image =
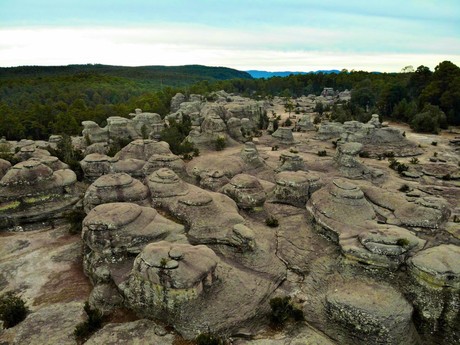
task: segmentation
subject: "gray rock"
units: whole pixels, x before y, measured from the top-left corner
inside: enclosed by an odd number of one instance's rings
[[[339,326],[339,343],[370,344],[411,344],[416,340],[411,338],[412,330],[412,307],[401,294],[389,286],[382,284],[366,284],[355,282],[329,292],[326,297],[326,309],[331,320]]]
[[[90,180],[94,180],[103,175],[110,173],[112,169],[111,165],[112,163],[112,158],[106,155],[96,154],[98,153],[94,153],[86,156],[80,163],[86,179]]]
[[[286,152],[281,154],[279,159],[280,161],[280,165],[276,170],[276,172],[289,171],[307,171],[306,165],[305,164],[303,158],[296,154],[288,152]]]
[[[306,203],[313,192],[319,189],[322,185],[319,176],[313,173],[309,173],[302,171],[291,172],[291,171],[279,172],[275,177],[276,186],[273,193],[274,201],[288,204],[299,207],[305,207]]]
[[[116,173],[114,174],[108,174],[100,177],[87,188],[83,201],[85,213],[87,213],[96,206],[102,204],[116,202],[132,202],[144,206],[150,204],[148,187],[144,185],[139,181],[133,178],[129,175],[125,173]]]
[[[179,109],[181,104],[186,101],[186,96],[181,93],[177,93],[176,95],[171,98],[170,109],[171,113],[177,112]]]
[[[227,185],[223,186],[222,192],[227,195],[234,200],[237,204],[239,208],[246,209],[251,209],[263,206],[266,199],[266,194],[261,184],[258,179],[253,176],[245,174],[240,174],[233,177]]]
[[[157,170],[162,168],[166,168],[170,169],[179,174],[183,175],[185,172],[185,164],[183,160],[178,156],[170,153],[168,154],[153,154],[149,159],[142,169],[145,176],[149,175],[153,172]]]
[[[278,128],[273,134],[272,132],[272,137],[276,138],[276,139],[280,140],[281,143],[286,144],[290,144],[294,143],[294,138],[292,132],[293,131],[289,128],[283,127],[278,127]]]
[[[169,334],[159,335],[157,330],[159,326],[151,320],[144,319],[125,323],[110,323],[106,325],[92,336],[85,344],[90,345],[97,345],[101,344],[110,345],[129,344],[144,344],[167,345],[173,345],[175,337],[173,334]]]
[[[264,160],[260,157],[259,153],[256,146],[253,142],[246,142],[240,154],[241,157],[243,161],[251,167],[258,168],[264,166],[265,164]]]

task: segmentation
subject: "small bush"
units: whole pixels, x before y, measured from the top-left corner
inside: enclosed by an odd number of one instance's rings
[[[224,149],[226,146],[226,138],[224,137],[218,137],[215,141],[214,146],[215,144],[215,149],[216,151],[220,151]]]
[[[277,326],[281,326],[288,320],[292,318],[296,321],[300,321],[304,320],[304,316],[302,310],[296,308],[292,305],[290,297],[286,296],[287,297],[277,297],[270,300],[270,305],[271,309],[270,320],[273,325]]]
[[[83,220],[86,216],[86,214],[82,208],[78,207],[73,209],[69,211],[64,214],[64,217],[70,225],[69,233],[73,234],[77,234],[82,232],[82,224]]]
[[[395,156],[394,152],[392,151],[388,151],[383,154],[385,158],[394,158]]]
[[[182,155],[182,159],[185,161],[189,161],[193,159],[193,157],[190,153],[186,153]]]
[[[284,126],[288,127],[292,125],[292,121],[288,118],[289,119],[286,119],[285,123],[284,121]]]
[[[209,333],[203,333],[198,335],[195,339],[196,344],[199,345],[224,345],[224,343],[223,339],[216,335]]]
[[[409,190],[410,192],[410,188],[407,184],[403,184],[399,189],[399,191],[404,192],[402,193],[407,193]]]
[[[319,116],[315,116],[313,120],[313,124],[320,124],[321,122],[321,118]]]
[[[443,176],[442,175],[442,180],[447,181],[451,180],[451,176],[449,173],[447,174]]]
[[[12,292],[8,292],[0,296],[0,318],[4,323],[4,327],[7,328],[13,327],[25,319],[29,311],[24,300],[21,297],[17,296]]]
[[[434,152],[433,155],[433,157],[437,157],[438,156],[438,152]]]
[[[299,151],[293,148],[292,147],[289,151],[292,153],[297,154]]]
[[[389,161],[390,162],[389,167],[393,170],[397,171],[400,175],[403,172],[408,170],[408,166],[405,164],[400,162],[393,158],[390,158]]]
[[[411,157],[410,164],[414,164],[414,165],[419,163],[419,159],[415,157],[413,157],[412,159]]]
[[[363,151],[359,153],[359,156],[362,158],[369,158],[370,156],[369,152],[367,151]]]
[[[405,238],[401,238],[397,240],[396,243],[398,246],[407,247],[410,243],[410,241]]]
[[[326,150],[321,150],[317,152],[317,155],[321,157],[327,156],[327,154]]]
[[[337,148],[337,144],[338,146],[337,141],[334,140],[333,142],[332,140],[333,148]]]
[[[92,309],[88,302],[85,302],[84,309],[87,315],[87,320],[84,321],[78,324],[77,325],[74,330],[74,336],[77,341],[84,341],[88,339],[92,334],[101,328],[103,320],[103,314],[97,309]]]
[[[194,148],[193,151],[193,156],[196,157],[200,156],[200,150],[198,148]]]
[[[276,146],[272,146],[271,150],[274,151],[278,151],[279,147],[278,145],[274,145]]]
[[[279,226],[279,222],[274,216],[270,216],[265,220],[265,224],[270,227],[277,227]]]
[[[437,141],[432,141],[431,144],[433,146],[437,146],[438,142],[437,144]]]

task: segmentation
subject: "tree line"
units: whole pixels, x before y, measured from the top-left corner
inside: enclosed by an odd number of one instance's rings
[[[257,99],[269,98],[274,96],[295,97],[311,94],[319,95],[325,86],[339,91],[352,90],[351,102],[332,108],[332,117],[337,120],[362,119],[372,113],[378,113],[384,118],[410,123],[416,130],[434,132],[449,125],[460,125],[460,68],[451,62],[443,61],[432,72],[427,66],[420,66],[414,71],[395,73],[381,73],[343,70],[338,74],[315,73],[265,79],[252,79],[247,73],[224,68],[213,68],[201,66],[184,66],[173,69],[162,70],[158,65],[136,68],[96,65],[53,67],[0,68],[0,135],[10,140],[18,140],[23,138],[46,139],[52,134],[76,135],[80,133],[82,120],[92,120],[103,126],[109,116],[126,116],[136,108],[165,116],[169,111],[171,97],[176,93],[209,95],[212,91],[223,90]]]

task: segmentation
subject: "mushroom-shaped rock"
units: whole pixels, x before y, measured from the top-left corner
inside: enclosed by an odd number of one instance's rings
[[[429,196],[431,197],[423,197],[415,200],[414,202],[406,203],[400,207],[394,210],[394,215],[400,220],[402,224],[407,226],[437,229],[439,228],[449,219],[451,212],[445,200],[441,198]]]
[[[86,138],[89,143],[94,144],[92,143],[107,142],[109,139],[109,137],[107,128],[100,128],[98,124],[92,121],[83,121],[82,124],[84,128],[82,132],[83,137]]]
[[[144,165],[143,170],[144,175],[147,176],[153,172],[161,168],[167,168],[172,170],[177,173],[182,174],[185,170],[185,164],[183,160],[178,156],[171,153],[166,154],[154,154],[149,158],[148,162]]]
[[[363,231],[362,225],[367,221],[373,220],[376,216],[372,205],[366,200],[362,191],[359,187],[344,179],[335,179],[327,187],[319,190],[313,194],[307,204],[307,210],[315,219],[318,224],[325,230],[327,235],[332,239],[338,242],[340,237],[349,237],[353,234],[356,235]]]
[[[11,167],[12,166],[10,162],[6,160],[2,159],[0,159],[0,181],[6,173]]]
[[[118,160],[114,158],[111,165],[111,170],[115,173],[126,173],[132,176],[137,178],[144,177],[143,170],[142,170],[146,161],[132,158],[122,159],[124,160]]]
[[[328,140],[336,138],[340,138],[342,133],[345,131],[342,124],[337,122],[323,122],[319,127],[316,136],[317,139],[322,140]]]
[[[103,155],[95,153],[94,154],[90,154],[85,157],[80,163],[85,176],[88,180],[93,180],[103,175],[107,174],[111,172],[111,168],[112,158],[106,155]]]
[[[460,247],[453,244],[445,244],[427,249],[418,253],[409,260],[409,266],[412,273],[421,281],[432,286],[442,286],[460,289]]]
[[[460,331],[460,325],[458,321],[460,317],[460,310],[458,307],[458,301],[460,289],[460,247],[453,244],[443,244],[422,251],[413,256],[408,263],[409,270],[413,278],[412,283],[408,288],[410,295],[414,296],[413,303],[417,315],[419,320],[419,327],[425,331],[443,330],[437,333],[437,337],[441,343],[456,343],[458,339],[456,336]]]
[[[222,191],[236,202],[238,206],[243,209],[251,209],[262,206],[266,199],[266,194],[263,187],[257,178],[253,176],[245,174],[240,174],[233,177],[228,184],[223,187]]]
[[[50,220],[61,217],[64,211],[78,201],[78,197],[74,194],[74,188],[76,181],[76,176],[74,172],[68,169],[54,171],[39,160],[29,160],[17,164],[8,170],[0,181],[0,227],[8,227],[14,225],[30,223],[46,220]]]
[[[42,156],[38,158],[32,158],[29,160],[34,160],[42,162],[44,164],[49,167],[54,171],[65,169],[69,169],[69,166],[61,161],[56,157],[52,156]]]
[[[151,195],[157,202],[163,198],[166,198],[186,195],[188,192],[188,188],[187,184],[183,181],[178,176],[175,172],[167,168],[163,168],[156,171],[149,175],[147,183],[150,190]]]
[[[200,187],[213,191],[218,191],[231,180],[227,177],[222,171],[218,170],[211,171],[213,170],[210,171],[206,171],[202,173],[199,177],[199,181]]]
[[[162,155],[171,153],[170,149],[169,144],[163,141],[158,142],[153,140],[147,139],[138,139],[131,142],[120,150],[115,157],[121,160],[132,159],[136,159],[146,161],[154,154]]]
[[[149,205],[149,191],[147,186],[146,186],[136,179],[125,173],[116,173],[101,176],[89,186],[85,194],[83,201],[85,212],[88,212],[97,205],[114,202],[132,202],[141,205]]]
[[[287,144],[291,144],[294,143],[294,138],[292,132],[293,131],[289,128],[283,127],[279,127],[271,136],[277,139],[281,141],[280,142]]]
[[[118,140],[121,138],[137,139],[142,136],[138,133],[137,133],[133,125],[132,121],[123,117],[117,116],[114,116],[107,118],[107,127],[109,135],[109,139],[114,140]]]
[[[145,247],[135,260],[128,283],[123,291],[129,302],[130,306],[144,314],[152,316],[157,316],[165,312],[179,312],[179,307],[197,298],[208,290],[217,279],[215,273],[219,260],[216,254],[209,248],[203,245],[194,246],[187,244],[176,244],[163,241],[149,244]]]
[[[50,155],[49,151],[42,149],[38,148],[34,145],[27,145],[29,146],[24,146],[20,148],[20,150],[13,156],[17,159],[21,161],[24,161],[34,157],[39,158],[46,156],[50,156]]]
[[[367,344],[414,344],[412,318],[412,307],[399,292],[389,286],[379,283],[364,283],[356,281],[341,285],[338,289],[328,292],[326,299],[326,308],[329,318],[338,325],[340,343],[350,343],[362,345]]]
[[[145,245],[151,242],[167,239],[171,241],[183,240],[183,234],[184,230],[183,226],[176,223],[163,217],[154,209],[150,207],[144,207],[131,203],[110,203],[97,206],[90,211],[83,222],[82,238],[88,249],[84,258],[85,269],[93,279],[97,280],[98,271],[97,268],[101,262],[104,265],[111,262],[115,262],[128,254],[137,254],[143,249]]]
[[[264,166],[264,162],[262,158],[259,155],[257,148],[253,142],[246,142],[242,150],[240,155],[244,162],[250,166],[256,168]]]
[[[360,233],[357,238],[345,238],[339,242],[346,258],[377,267],[383,267],[393,269],[397,269],[400,265],[406,261],[407,257],[422,249],[426,242],[411,232],[403,228],[389,225],[373,224],[369,222],[364,226],[369,230]]]
[[[298,171],[300,170],[307,171],[306,165],[305,164],[303,158],[296,154],[290,152],[286,152],[281,154],[279,159],[280,161],[280,165],[276,170],[276,172],[287,171]]]
[[[243,173],[245,165],[244,161],[239,157],[228,156],[223,159],[215,159],[215,157],[203,155],[194,159],[188,163],[186,168],[188,175],[192,176],[199,177],[205,172],[210,172],[218,170],[224,173],[224,175],[230,178],[238,174]]]
[[[33,185],[37,184],[42,181],[51,180],[53,177],[53,170],[40,161],[38,160],[26,160],[28,161],[21,162],[12,167],[5,175],[0,181],[0,185],[4,186],[23,185]]]
[[[285,171],[278,173],[275,177],[276,186],[273,193],[274,201],[281,203],[284,203],[299,207],[305,207],[306,203],[313,192],[321,188],[322,184],[319,176],[313,173],[308,173],[304,171],[298,171],[294,172],[290,171]]]
[[[95,153],[103,155],[107,155],[109,151],[109,146],[107,142],[96,142],[98,143],[89,144],[91,145],[87,146],[84,152],[84,155],[87,156],[87,155]]]
[[[309,115],[302,115],[297,123],[297,127],[302,131],[316,131],[316,128],[311,119]]]

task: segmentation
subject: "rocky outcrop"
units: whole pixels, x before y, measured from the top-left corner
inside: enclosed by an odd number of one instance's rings
[[[181,93],[177,93],[176,95],[171,98],[170,107],[170,112],[173,113],[177,112],[179,109],[181,104],[186,101],[186,97],[185,95]]]
[[[240,154],[241,157],[243,161],[251,167],[253,168],[257,168],[265,166],[265,162],[264,161],[260,156],[256,146],[253,142],[246,142]]]
[[[150,320],[144,319],[123,323],[110,323],[106,325],[100,330],[95,333],[85,344],[90,345],[96,345],[103,344],[107,345],[132,344],[140,344],[171,345],[174,343],[175,336],[172,334],[168,334],[166,330],[161,326]]]
[[[223,172],[218,170],[213,170],[215,171],[206,171],[200,174],[198,178],[200,187],[216,192],[220,190],[223,186],[227,184],[230,180]]]
[[[292,172],[288,171],[278,173],[275,177],[276,186],[273,193],[273,201],[276,202],[289,204],[298,207],[305,207],[307,201],[310,198],[311,194],[322,187],[322,183],[320,178],[317,174],[300,171]]]
[[[161,168],[168,168],[181,175],[184,175],[185,171],[185,164],[183,160],[178,156],[171,153],[166,154],[153,154],[142,168],[144,176],[148,176],[153,172]]]
[[[94,180],[98,178],[103,175],[110,173],[112,170],[112,163],[113,159],[109,156],[96,153],[94,153],[86,156],[80,163],[86,179],[90,180]]]
[[[278,129],[274,132],[272,133],[272,137],[276,138],[277,139],[282,143],[285,144],[290,144],[294,143],[294,138],[291,129],[286,127],[278,127]]]
[[[233,177],[227,185],[223,186],[222,192],[234,200],[237,204],[239,208],[244,209],[252,209],[263,206],[266,199],[266,194],[261,184],[258,179],[253,176],[245,174],[240,174]]]
[[[300,117],[297,123],[297,128],[301,131],[316,131],[316,128],[312,121],[310,116],[308,115],[304,115]]]
[[[0,227],[8,227],[62,217],[63,212],[78,201],[74,188],[76,181],[76,176],[74,172],[68,169],[54,171],[39,160],[29,160],[17,164],[9,169],[0,181]]]
[[[129,305],[141,314],[164,319],[179,318],[183,307],[206,293],[217,280],[216,267],[220,261],[215,253],[209,248],[203,245],[195,246],[187,244],[176,244],[163,241],[147,245],[137,257],[135,261],[128,281],[123,289],[125,295],[128,300]]]
[[[83,200],[84,210],[87,213],[93,208],[101,204],[117,202],[131,202],[145,206],[149,204],[149,189],[139,181],[133,178],[129,175],[125,173],[115,173],[101,176],[88,187]]]
[[[307,171],[307,169],[303,159],[300,155],[289,152],[286,152],[281,154],[279,159],[280,163],[279,167],[276,170],[276,172],[289,171]]]
[[[126,280],[132,266],[133,256],[139,254],[148,243],[164,240],[185,242],[183,226],[175,223],[163,217],[153,208],[140,206],[132,203],[108,203],[97,206],[90,211],[83,222],[82,238],[84,243],[84,266],[85,272],[90,278],[94,285],[113,283],[117,285]]]
[[[339,343],[351,343],[359,345],[376,344],[413,344],[415,340],[411,337],[413,333],[412,314],[412,307],[399,292],[387,285],[374,283],[368,284],[354,282],[345,285],[328,293],[326,297],[326,310],[331,321],[337,325]]]
[[[341,175],[347,178],[354,179],[359,179],[364,178],[371,179],[375,179],[383,176],[383,171],[376,169],[372,169],[368,167],[359,161],[357,157],[361,151],[363,146],[359,143],[352,142],[348,142],[343,144],[338,145],[336,155],[334,159],[335,164]]]
[[[367,200],[359,187],[343,179],[336,179],[326,187],[313,194],[307,204],[307,210],[319,226],[319,230],[341,247],[342,252],[348,259],[374,266],[396,269],[413,253],[422,249],[425,242],[409,231],[405,229],[389,225],[380,224],[376,221],[378,216],[374,209],[374,205]]]
[[[154,207],[159,207],[167,211],[173,216],[186,223],[189,229],[188,234],[189,240],[197,244],[223,244],[236,247],[242,250],[254,247],[254,237],[251,228],[242,233],[234,226],[244,223],[244,219],[238,214],[237,206],[234,201],[225,195],[204,190],[193,185],[183,182],[172,170],[166,169],[159,169],[148,177],[148,183]],[[244,238],[239,238],[242,234]]]
[[[342,134],[344,131],[342,124],[337,122],[322,122],[318,129],[317,133],[315,137],[316,139],[323,140],[327,140],[336,139],[340,138]]]
[[[417,317],[420,319],[420,327],[427,333],[433,333],[437,334],[439,340],[444,339],[445,343],[454,343],[458,341],[458,336],[460,333],[460,326],[458,322],[460,316],[460,312],[458,307],[460,287],[460,247],[452,244],[443,244],[422,251],[418,253],[409,260],[409,269],[410,273],[413,278],[411,284],[408,288],[408,292],[413,298],[413,303]]]
[[[11,163],[9,161],[2,159],[0,159],[0,179],[2,178],[11,167]]]

